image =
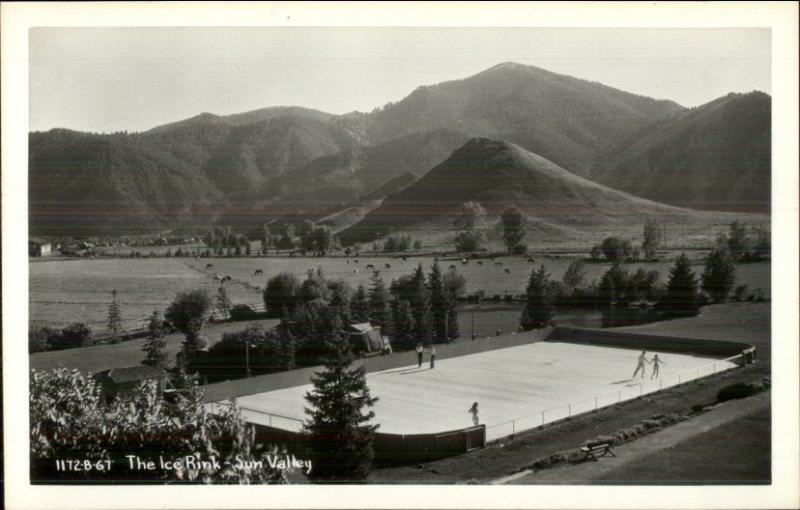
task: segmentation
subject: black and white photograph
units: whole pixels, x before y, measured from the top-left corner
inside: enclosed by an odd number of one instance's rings
[[[185,4],[87,4],[4,4],[3,72],[3,284],[5,443],[6,480],[19,490],[8,508],[60,508],[59,494],[77,494],[70,508],[173,508],[186,493],[198,507],[326,507],[340,490],[352,507],[556,507],[574,500],[586,507],[794,507],[798,500],[797,400],[797,4],[788,3],[582,4],[564,5],[484,3],[324,4],[307,3]],[[290,498],[294,493],[328,495],[311,503]],[[163,22],[145,17],[165,10]]]

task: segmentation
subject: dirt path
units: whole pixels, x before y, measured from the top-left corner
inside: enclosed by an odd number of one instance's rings
[[[600,479],[608,480],[608,475],[615,471],[619,471],[627,465],[652,458],[656,461],[662,451],[672,448],[731,423],[759,413],[769,413],[770,392],[766,392],[743,400],[730,401],[720,405],[688,421],[677,424],[634,441],[620,445],[614,448],[615,457],[607,456],[600,458],[596,463],[592,461],[533,472],[528,470],[494,481],[495,484],[585,484]],[[728,447],[735,450],[738,444],[732,441]]]

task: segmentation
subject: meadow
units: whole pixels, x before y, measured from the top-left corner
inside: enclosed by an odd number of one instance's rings
[[[430,256],[410,257],[404,262],[401,258],[371,255],[357,258],[333,257],[254,257],[202,259],[186,258],[109,259],[51,260],[29,264],[29,310],[31,323],[57,327],[72,322],[87,322],[97,331],[103,331],[112,289],[117,290],[124,320],[129,326],[157,310],[163,311],[179,291],[205,287],[214,296],[220,284],[214,279],[214,275],[231,276],[233,281],[224,285],[233,303],[263,303],[262,290],[269,278],[285,270],[305,279],[308,270],[321,269],[327,278],[346,280],[354,288],[361,284],[369,286],[372,270],[366,268],[368,264],[374,265],[388,285],[392,280],[411,273],[419,263],[428,271],[434,259]],[[521,257],[498,257],[493,261],[485,258],[480,266],[474,259],[465,264],[454,258],[441,258],[439,264],[445,273],[451,265],[466,279],[466,293],[481,291],[488,295],[523,294],[531,271],[542,263],[552,278],[560,280],[574,258],[552,255],[536,255],[534,264]],[[770,295],[770,261],[737,265],[737,285],[747,284],[749,292],[761,288],[766,298]],[[640,268],[659,270],[661,283],[666,282],[674,253],[658,262],[626,264],[625,268],[632,272]],[[608,262],[585,264],[587,284],[597,279],[611,266]],[[701,251],[693,255],[696,275],[702,271]]]

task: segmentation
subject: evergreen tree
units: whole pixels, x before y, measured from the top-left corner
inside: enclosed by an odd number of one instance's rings
[[[413,348],[415,344],[414,333],[414,322],[410,303],[405,300],[399,300],[395,299],[392,303],[392,337],[394,342],[393,346],[397,351],[407,350]]]
[[[430,307],[430,294],[426,285],[424,272],[421,264],[419,264],[412,278],[413,289],[414,293],[412,299],[411,305],[412,309],[412,315],[414,323],[413,328],[414,337],[417,342],[428,343],[431,339],[432,335],[432,331]]]
[[[543,264],[538,271],[533,270],[529,279],[526,291],[527,297],[527,301],[520,320],[520,325],[524,331],[543,328],[552,325],[555,314],[555,309],[552,303],[552,297],[550,291],[551,284],[549,278],[550,275],[546,273]]]
[[[371,279],[371,284],[369,292],[369,310],[368,314],[369,319],[373,324],[381,327],[384,333],[388,333],[391,328],[391,312],[389,304],[389,295],[382,278],[376,272]]]
[[[735,283],[735,267],[731,256],[725,250],[714,250],[706,257],[704,271],[701,277],[702,284],[702,288],[711,298],[714,302],[722,302],[726,301],[729,294]]]
[[[685,254],[681,254],[676,260],[675,265],[671,270],[666,293],[656,307],[665,312],[680,314],[692,314],[696,313],[698,309],[697,282],[695,274],[691,271],[690,262],[688,258]]]
[[[523,215],[519,208],[515,207],[509,207],[501,214],[502,236],[510,253],[516,253],[522,250],[523,246],[521,243],[525,236],[525,232],[523,224]]]
[[[148,322],[148,327],[147,340],[142,349],[145,354],[142,364],[164,368],[167,360],[167,356],[165,352],[166,344],[164,340],[164,327],[161,315],[158,311],[153,311]]]
[[[357,323],[369,322],[369,304],[370,306],[366,290],[363,285],[360,284],[352,299],[350,305],[350,311],[352,320]]]
[[[378,398],[371,397],[366,381],[366,371],[363,366],[353,367],[353,355],[347,343],[338,332],[328,335],[327,341],[331,354],[325,361],[323,370],[312,375],[311,381],[313,388],[304,396],[310,407],[305,410],[308,417],[303,427],[308,435],[308,451],[312,464],[312,470],[308,477],[315,482],[365,481],[370,471],[374,454],[373,447],[374,433],[378,426],[369,424],[374,417],[373,407]]]
[[[110,343],[116,343],[120,340],[120,336],[122,328],[122,323],[120,303],[117,299],[117,291],[112,288],[112,300],[108,307],[107,315],[108,325],[108,329],[110,336]]]
[[[429,274],[428,285],[430,296],[430,312],[434,341],[448,341],[448,318],[450,310],[450,304],[444,289],[441,272],[438,263],[434,261]]]
[[[458,315],[457,311],[455,307],[455,301],[449,299],[447,305],[447,327],[446,334],[447,342],[460,336],[459,329],[458,319]]]

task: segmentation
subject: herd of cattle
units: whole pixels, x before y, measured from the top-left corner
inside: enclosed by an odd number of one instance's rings
[[[227,275],[223,276],[218,274],[214,276],[214,280],[223,283],[232,282],[233,278]],[[374,263],[369,263],[365,265],[365,270],[371,271],[376,274],[381,273]],[[345,263],[349,266],[359,266],[359,259],[352,259],[347,258]],[[255,269],[252,276],[262,276],[264,273],[263,269]],[[503,268],[503,261],[496,261],[492,258],[495,267]],[[457,266],[451,263],[448,267],[448,271],[457,271]],[[462,265],[468,265],[471,259],[462,258],[460,261]],[[352,267],[351,274],[359,274],[359,267]],[[214,264],[208,263],[204,268],[208,271],[214,268]],[[526,257],[527,262],[534,263],[535,259],[531,256]],[[388,270],[392,268],[391,263],[384,263],[384,268]],[[476,260],[477,265],[483,266],[484,260]],[[504,268],[505,274],[511,274],[510,268]],[[407,260],[406,256],[400,257],[404,265]],[[434,257],[435,262],[439,260],[439,257]],[[308,272],[313,273],[314,269],[309,269]]]

